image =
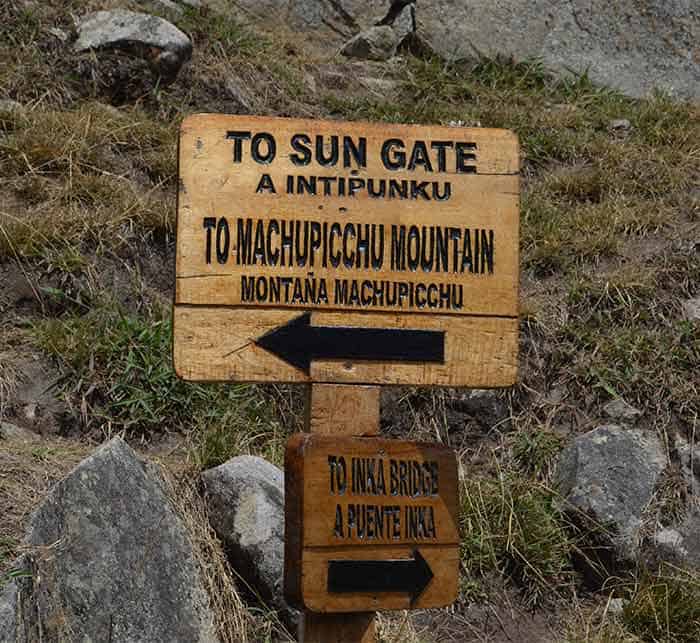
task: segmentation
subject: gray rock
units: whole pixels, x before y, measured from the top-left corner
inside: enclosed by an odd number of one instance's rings
[[[686,551],[685,552],[684,562],[688,565],[700,571],[700,506],[695,505],[689,512],[685,519],[679,527],[679,531],[683,538],[683,545]]]
[[[675,448],[678,456],[681,472],[691,491],[691,495],[698,495],[697,491],[700,489],[700,445],[696,445],[692,449],[688,441],[681,436],[676,435],[675,440]]]
[[[7,422],[0,422],[0,440],[25,441],[37,441],[40,437],[36,434],[29,430]]]
[[[617,131],[626,131],[631,129],[631,122],[627,119],[614,119],[609,122],[608,128],[612,130]]]
[[[228,95],[244,112],[251,113],[253,110],[252,102],[247,92],[242,89],[240,79],[230,77],[226,79],[224,86]]]
[[[0,99],[0,112],[8,112],[21,111],[23,108],[22,104],[16,101],[9,99]]]
[[[27,597],[23,598],[22,609],[29,640],[39,640],[39,630],[44,640],[117,641],[128,643],[144,643],[168,641],[189,641],[206,643],[218,641],[209,599],[200,579],[200,570],[185,526],[168,497],[158,469],[141,461],[122,439],[114,438],[83,461],[62,481],[57,484],[31,519],[25,544],[38,548],[32,558],[31,581]]]
[[[341,50],[342,55],[350,57],[369,60],[382,61],[388,60],[395,54],[401,39],[399,34],[389,25],[383,25],[381,26],[373,26],[366,30],[361,32],[348,41]]]
[[[483,426],[490,429],[498,425],[504,424],[509,419],[509,411],[508,406],[504,399],[500,397],[496,390],[484,389],[472,389],[462,392],[459,396],[451,405],[457,409],[467,413],[479,422]]]
[[[618,556],[624,560],[633,560],[638,552],[638,536],[642,512],[652,497],[658,477],[667,465],[666,457],[655,436],[648,436],[636,430],[630,430],[614,425],[605,425],[580,436],[561,453],[555,481],[567,505],[587,514],[600,523],[612,528],[615,533],[613,541]]]
[[[695,321],[700,320],[700,297],[687,300],[682,304],[684,316],[686,320],[691,321]]]
[[[623,421],[633,421],[643,413],[634,407],[621,398],[617,398],[604,405],[603,412],[612,419]]]
[[[609,600],[607,610],[608,613],[612,615],[617,615],[621,614],[624,610],[624,599],[620,598],[614,598]]]
[[[202,478],[205,488],[211,524],[224,545],[231,564],[264,599],[269,601],[286,616],[292,613],[283,600],[284,532],[284,478],[280,469],[260,457],[243,455],[235,457],[221,465],[204,472]]]
[[[179,16],[183,14],[184,10],[183,6],[177,3],[172,0],[148,0],[146,4],[160,11],[173,14],[175,16]]]
[[[182,64],[190,58],[192,50],[191,41],[186,35],[171,23],[161,18],[146,14],[123,10],[93,12],[83,17],[78,24],[78,38],[74,45],[75,50],[79,52],[91,50],[110,49],[121,49],[135,55],[142,57],[148,61],[154,71],[169,79],[174,78]]]
[[[517,60],[540,59],[546,66],[566,75],[586,72],[594,82],[616,88],[633,96],[645,95],[657,88],[684,97],[700,97],[700,4],[689,0],[573,0],[554,2],[550,0],[421,0],[415,3],[416,37],[444,58],[452,59],[484,55],[492,58],[497,55],[512,56]],[[340,37],[345,40],[378,24],[385,24],[393,9],[410,4],[403,0],[237,0],[236,5],[242,7],[246,14],[274,21],[281,18],[298,28],[313,30],[328,29],[329,37]]]
[[[656,87],[683,96],[700,96],[700,5],[684,0],[572,0],[554,3],[549,0],[535,0],[525,3],[514,0],[429,0],[418,4],[416,15],[418,34],[438,53],[448,58],[457,58],[478,53],[488,56],[513,55],[517,60],[540,58],[545,65],[566,74],[587,72],[594,82],[613,87],[634,96],[645,95]]]
[[[654,534],[654,544],[662,560],[669,560],[677,564],[700,570],[700,510],[699,506],[692,506],[686,516],[676,528],[665,528]]]
[[[3,587],[2,582],[2,577],[0,577],[0,642],[14,643],[25,640],[22,631],[20,623],[19,594],[19,589],[18,584],[13,580],[9,580]]]

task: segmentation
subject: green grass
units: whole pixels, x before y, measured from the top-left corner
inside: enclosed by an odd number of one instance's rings
[[[583,278],[572,287],[568,298],[570,322],[559,330],[559,343],[553,359],[563,366],[568,362],[573,384],[584,395],[583,389],[595,395],[594,404],[602,403],[613,397],[620,396],[639,408],[661,413],[671,410],[690,421],[700,415],[700,376],[696,368],[700,360],[700,329],[696,324],[680,319],[675,299],[665,299],[664,270],[675,259],[669,258],[651,263],[649,271],[632,274],[621,273],[617,279]],[[675,285],[675,295],[683,297],[682,286]],[[578,355],[572,365],[571,354]],[[690,275],[699,271],[693,268]]]
[[[700,638],[700,577],[689,573],[676,571],[675,573],[664,573],[657,575],[644,577],[636,586],[623,611],[622,619],[627,629],[645,642],[696,643]]]
[[[562,437],[550,431],[543,429],[536,429],[531,431],[523,430],[515,433],[510,451],[515,465],[518,469],[528,475],[534,476],[540,479],[549,479],[557,457],[563,447],[563,441]]]
[[[112,432],[124,430],[145,436],[174,431],[191,434],[193,460],[200,469],[214,466],[239,453],[262,452],[278,462],[282,460],[281,445],[285,437],[280,425],[274,397],[253,385],[197,384],[177,379],[172,366],[170,317],[156,309],[151,316],[127,314],[114,305],[93,305],[86,314],[70,314],[41,321],[35,325],[34,334],[40,346],[59,361],[64,372],[62,390],[81,400],[84,407],[81,416],[86,428]]]
[[[522,589],[525,602],[536,607],[555,598],[570,594],[574,580],[570,557],[574,544],[569,532],[567,520],[557,505],[556,494],[543,485],[513,473],[504,473],[496,479],[477,478],[465,481],[461,488],[461,518],[462,536],[461,557],[467,582],[490,573],[500,574],[509,579]]]

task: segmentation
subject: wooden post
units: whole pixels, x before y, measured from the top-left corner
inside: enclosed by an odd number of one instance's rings
[[[311,384],[306,415],[306,431],[316,433],[363,436],[379,434],[380,386],[371,386]],[[304,622],[300,638],[300,643],[375,643],[375,614],[366,612],[335,614],[319,614],[306,611],[304,615]]]

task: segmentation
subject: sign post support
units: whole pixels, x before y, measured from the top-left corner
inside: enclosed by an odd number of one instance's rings
[[[380,386],[364,386],[313,384],[309,388],[309,394],[306,411],[306,430],[311,433],[339,435],[376,435],[379,429]],[[319,614],[305,610],[300,643],[375,643],[375,617],[373,612],[360,612],[333,614]]]
[[[459,485],[456,453],[442,444],[379,437],[380,386],[395,385],[488,388],[510,386],[516,381],[518,344],[519,154],[517,136],[506,130],[198,114],[183,120],[180,133],[176,268],[173,319],[173,360],[176,374],[189,381],[310,383],[305,432],[289,437],[285,454],[285,598],[304,612],[303,643],[373,642],[376,611],[445,607],[455,601],[459,585]]]

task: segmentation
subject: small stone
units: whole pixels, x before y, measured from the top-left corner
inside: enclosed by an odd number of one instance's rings
[[[16,101],[9,99],[0,99],[0,112],[10,112],[21,111],[23,108],[22,104]]]
[[[68,41],[69,35],[64,30],[57,27],[52,27],[48,29],[48,32],[60,41],[64,43]]]
[[[0,440],[31,441],[35,441],[39,439],[39,436],[31,431],[7,422],[0,422]]]
[[[684,316],[685,319],[689,321],[696,321],[700,320],[700,297],[687,300],[682,304]]]
[[[609,122],[609,129],[616,131],[626,131],[631,129],[631,124],[629,120],[625,119],[614,119]]]
[[[186,35],[171,23],[161,18],[147,14],[123,10],[99,11],[84,16],[78,23],[78,38],[74,45],[74,49],[79,52],[106,49],[120,49],[148,60],[156,72],[160,73],[166,78],[172,79],[184,62],[190,58],[192,50],[191,40]]]
[[[612,615],[616,615],[621,614],[624,610],[624,599],[620,598],[612,598],[608,603],[607,612]]]
[[[175,15],[179,16],[183,14],[184,10],[182,6],[171,0],[151,0],[150,4],[151,4],[158,10],[166,12],[170,12]]]
[[[634,407],[621,398],[617,398],[607,403],[603,408],[605,414],[612,419],[623,421],[632,421],[639,417],[643,413]]]
[[[556,483],[567,505],[590,516],[597,522],[613,529],[611,544],[615,548],[620,559],[626,561],[634,560],[639,549],[638,535],[643,511],[653,496],[657,481],[667,464],[664,452],[655,436],[613,425],[604,425],[578,437],[561,454],[557,468]]]
[[[683,538],[684,556],[684,563],[692,567],[697,570],[700,570],[700,506],[696,505],[691,508],[683,522],[679,525],[678,529]]]
[[[251,586],[257,589],[265,600],[269,600],[291,626],[296,627],[297,614],[286,605],[283,596],[284,537],[284,479],[282,470],[260,457],[241,455],[233,458],[223,464],[202,473],[211,525],[224,544],[231,564]]]
[[[14,580],[10,580],[4,586],[0,585],[0,641],[10,643],[14,643],[26,640],[20,630],[19,586]]]
[[[249,113],[253,111],[250,99],[246,93],[240,88],[240,80],[236,78],[227,78],[224,85],[228,96],[244,111]]]
[[[390,25],[383,25],[381,26],[373,26],[366,30],[359,33],[346,43],[341,50],[342,54],[349,57],[370,60],[385,61],[394,56],[401,39],[399,35]]]
[[[677,530],[670,528],[664,528],[655,534],[654,540],[657,545],[667,547],[675,550],[680,549],[683,543],[683,537]]]

